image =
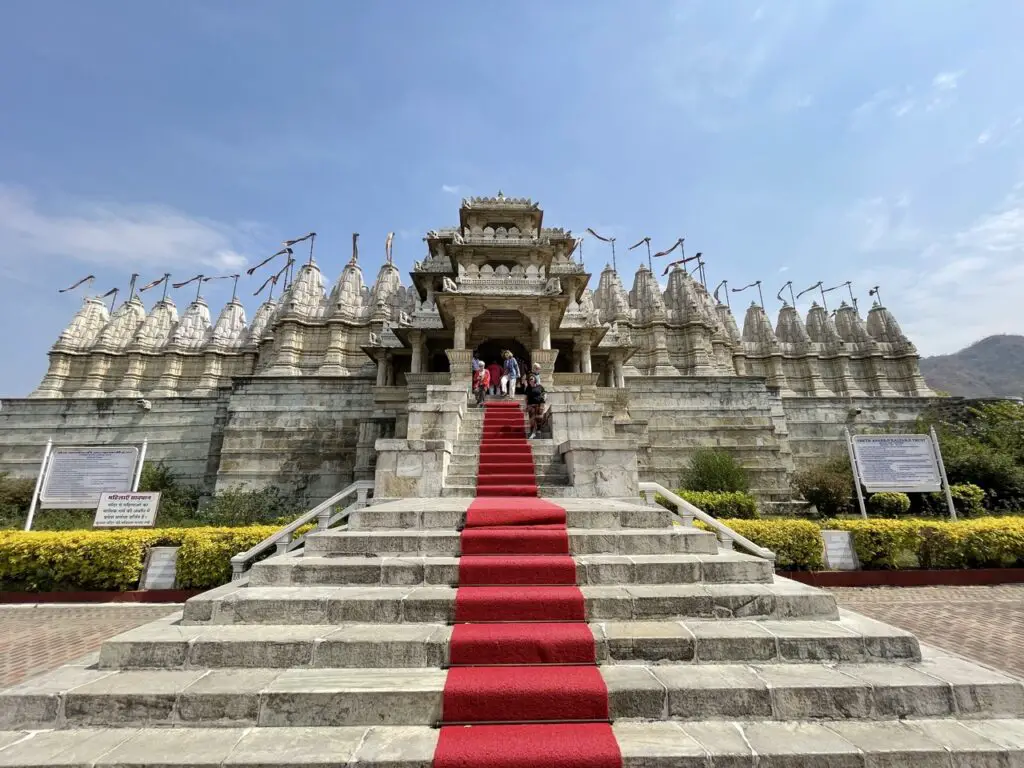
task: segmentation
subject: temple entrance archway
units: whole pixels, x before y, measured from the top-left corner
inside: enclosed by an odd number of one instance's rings
[[[503,349],[509,349],[519,359],[528,365],[532,362],[530,353],[534,340],[534,332],[532,324],[526,315],[517,310],[507,309],[492,309],[485,311],[473,319],[467,335],[468,346],[477,352],[479,357],[487,363],[500,361],[500,354]]]
[[[514,339],[489,339],[474,347],[478,357],[487,364],[496,362],[500,364],[502,360],[501,352],[506,349],[512,352],[513,356],[525,363],[528,371],[531,363],[530,353],[523,344]]]

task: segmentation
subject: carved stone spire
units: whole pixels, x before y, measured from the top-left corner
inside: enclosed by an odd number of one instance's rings
[[[617,273],[608,264],[602,272],[597,290],[594,297],[594,302],[599,312],[600,321],[604,323],[629,322],[632,318],[628,296]]]
[[[238,298],[233,298],[223,308],[214,327],[209,343],[211,347],[230,349],[240,346],[246,337],[246,317],[244,308]]]
[[[92,347],[105,327],[111,319],[105,304],[100,299],[93,297],[87,297],[67,327],[60,335],[53,347],[53,351],[76,352],[83,352]]]
[[[170,337],[169,346],[182,351],[190,351],[197,350],[206,344],[210,334],[212,322],[209,308],[204,299],[200,297],[188,306]]]
[[[726,304],[718,304],[716,308],[716,312],[723,327],[727,338],[734,343],[738,344],[741,340],[740,332],[734,315]]]
[[[777,344],[777,340],[769,319],[764,310],[758,303],[752,302],[745,315],[742,338],[743,342],[764,346],[766,351]]]
[[[263,302],[258,308],[254,316],[254,318],[246,334],[246,346],[253,347],[258,346],[263,339],[269,334],[272,322],[279,308],[278,304],[272,300],[268,300]]]
[[[857,311],[854,307],[842,302],[835,315],[835,321],[836,329],[840,337],[846,342],[856,346],[868,348],[873,346],[873,341]]]
[[[315,262],[310,262],[301,267],[294,281],[282,297],[282,317],[293,317],[303,320],[311,320],[323,318],[325,310],[325,296],[323,276]]]
[[[913,345],[905,335],[895,318],[889,310],[876,302],[868,313],[866,328],[868,332],[876,341],[896,345]]]
[[[133,295],[115,310],[109,322],[100,334],[95,346],[96,350],[108,352],[117,352],[122,351],[130,344],[138,329],[146,319],[145,307],[138,295]]]
[[[812,341],[823,344],[831,348],[842,345],[842,340],[837,331],[833,322],[823,307],[814,302],[808,312],[806,324],[808,335]]]
[[[806,328],[795,307],[786,304],[780,309],[777,322],[776,331],[777,338],[781,342],[797,345],[809,344],[811,340]]]
[[[370,294],[371,311],[376,315],[381,315],[383,319],[391,319],[391,303],[402,287],[400,271],[392,264],[385,262],[380,269]]]
[[[641,323],[664,322],[667,318],[666,306],[661,294],[660,288],[655,277],[647,267],[642,265],[635,274],[633,286],[630,293],[631,304],[635,311],[637,320]]]
[[[172,299],[168,297],[159,301],[148,314],[136,333],[129,348],[130,351],[151,352],[158,352],[166,345],[179,319],[176,307]]]
[[[367,290],[364,284],[362,271],[358,264],[350,261],[344,268],[328,299],[329,313],[331,317],[339,317],[352,320],[360,319],[365,315]]]

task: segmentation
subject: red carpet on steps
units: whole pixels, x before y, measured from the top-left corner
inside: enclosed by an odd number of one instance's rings
[[[440,734],[433,760],[434,768],[622,768],[621,753],[609,722],[608,690],[597,667],[594,637],[586,621],[585,601],[576,583],[576,566],[570,552],[565,510],[538,497],[531,447],[525,437],[524,416],[516,400],[486,403],[476,498],[470,505],[461,534],[461,552],[454,627],[449,648],[450,669],[445,683]]]

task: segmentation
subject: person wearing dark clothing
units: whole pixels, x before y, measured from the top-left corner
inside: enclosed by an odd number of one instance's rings
[[[544,388],[538,382],[536,376],[531,374],[528,378],[525,390],[527,414],[529,419],[529,439],[536,438],[538,432],[546,422],[546,394]]]

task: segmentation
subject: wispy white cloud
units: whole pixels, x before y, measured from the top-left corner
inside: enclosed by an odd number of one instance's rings
[[[898,318],[923,354],[941,354],[955,351],[983,337],[994,334],[1020,332],[1020,297],[1024,292],[1024,188],[1015,188],[999,206],[977,218],[965,227],[946,234],[925,235],[919,231],[916,241],[921,247],[908,249],[904,258],[887,258],[866,269],[858,279],[862,284],[880,284],[888,304],[898,310]]]
[[[456,185],[442,184],[441,189],[444,192],[451,195],[458,196],[462,195],[465,191],[465,187],[461,185]]]
[[[231,225],[187,214],[167,206],[81,201],[46,207],[25,189],[0,184],[0,260],[8,270],[17,270],[20,266],[38,264],[37,260],[61,257],[93,265],[136,270],[174,269],[181,266],[222,270],[238,269],[248,262],[244,252],[254,233],[254,225]]]
[[[942,72],[936,75],[932,81],[932,86],[938,90],[952,90],[957,88],[960,79],[965,73],[965,69],[953,72]]]

